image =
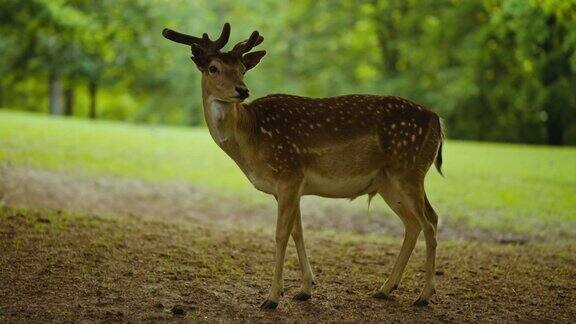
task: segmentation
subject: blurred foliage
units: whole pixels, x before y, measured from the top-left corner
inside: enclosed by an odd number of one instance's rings
[[[312,96],[325,96],[349,93],[372,93],[401,95],[429,106],[446,119],[450,136],[455,138],[555,144],[576,144],[576,0],[440,0],[434,1],[414,0],[272,1],[172,0],[0,0],[0,107],[88,116],[92,104],[98,117],[142,122],[196,125],[202,123],[199,74],[189,59],[189,49],[166,41],[161,36],[161,30],[168,26],[191,34],[218,33],[224,21],[232,23],[231,44],[246,38],[254,28],[267,38],[262,47],[269,53],[259,67],[247,75],[247,82],[256,98],[276,91]]]

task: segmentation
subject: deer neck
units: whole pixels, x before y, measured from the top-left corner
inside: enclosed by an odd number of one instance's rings
[[[204,99],[204,114],[208,128],[212,137],[217,144],[221,146],[227,141],[234,140],[235,124],[236,104],[220,101],[210,96]]]
[[[220,146],[233,139],[234,141],[236,129],[236,123],[239,111],[238,103],[226,102],[219,100],[203,87],[203,106],[205,119],[211,135],[215,142]]]
[[[205,119],[210,133],[215,142],[232,158],[245,173],[249,171],[250,167],[248,161],[243,155],[238,142],[247,137],[242,133],[249,128],[245,127],[249,121],[241,103],[234,103],[221,101],[217,99],[208,91],[203,86],[203,106]]]

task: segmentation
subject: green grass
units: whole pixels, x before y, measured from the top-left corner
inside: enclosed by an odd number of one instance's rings
[[[47,169],[136,178],[154,181],[182,181],[246,199],[262,200],[263,195],[254,190],[233,162],[218,148],[204,128],[137,126],[129,124],[50,117],[23,113],[4,111],[0,113],[0,162]],[[427,190],[432,202],[442,216],[482,228],[499,228],[505,230],[537,232],[546,228],[560,227],[573,232],[576,220],[576,148],[568,148],[455,141],[450,140],[445,144],[444,159],[445,180],[432,170],[427,181]]]

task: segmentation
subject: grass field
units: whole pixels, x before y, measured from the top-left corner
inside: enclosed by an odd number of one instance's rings
[[[0,163],[46,169],[158,181],[178,181],[226,195],[239,197],[247,204],[267,203],[266,196],[254,190],[237,167],[212,141],[206,129],[196,128],[141,126],[101,121],[95,122],[65,118],[54,118],[25,113],[2,111],[0,115]],[[432,170],[427,181],[427,191],[442,218],[465,223],[471,227],[522,233],[548,231],[554,234],[576,234],[576,148],[557,148],[538,146],[450,141],[445,144],[444,160],[445,180]],[[376,203],[376,210],[385,209],[384,203]],[[358,208],[366,208],[365,202],[356,202]]]

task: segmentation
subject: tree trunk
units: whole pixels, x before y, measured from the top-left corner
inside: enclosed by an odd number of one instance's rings
[[[376,10],[374,18],[376,19],[378,28],[376,32],[376,35],[380,49],[382,60],[382,71],[387,78],[398,74],[398,68],[397,66],[400,59],[400,52],[397,43],[394,41],[401,37],[399,28],[393,20],[392,12],[397,10],[402,16],[408,11],[408,6],[404,0],[399,0],[395,1],[389,1],[389,5],[385,11]],[[379,0],[375,0],[372,2],[376,5]]]
[[[543,54],[546,58],[545,63],[542,67],[540,73],[540,78],[543,85],[550,90],[545,101],[544,109],[548,115],[545,123],[547,138],[547,143],[551,145],[564,145],[564,115],[563,110],[570,105],[570,100],[565,99],[565,92],[558,88],[560,79],[570,77],[570,54],[566,52],[558,52],[556,44],[565,44],[566,30],[558,26],[556,16],[552,16],[547,19],[548,35],[542,46]]]
[[[96,117],[97,101],[96,103],[97,97],[97,83],[94,81],[90,81],[89,84],[89,118],[91,119],[95,119]]]
[[[200,125],[201,121],[200,114],[198,107],[196,104],[190,104],[187,112],[188,114],[188,123],[186,123],[190,126],[196,126]]]
[[[64,115],[68,116],[72,116],[73,115],[74,95],[74,89],[72,86],[68,86],[70,87],[67,87],[64,93],[64,101],[65,99],[64,108]]]
[[[563,136],[564,130],[562,118],[560,113],[556,113],[554,108],[547,110],[548,117],[546,121],[546,125],[547,141],[549,145],[563,145],[564,143]]]
[[[565,119],[567,117],[564,112],[570,105],[571,100],[565,95],[570,92],[569,87],[562,87],[557,84],[549,83],[547,85],[549,92],[544,102],[544,109],[547,115],[547,118],[545,122],[546,134],[546,140],[549,145],[564,145],[564,132],[566,124]]]
[[[61,101],[61,97],[62,89],[60,79],[58,73],[54,71],[50,73],[49,78],[49,113],[53,115],[58,115],[62,113]]]

